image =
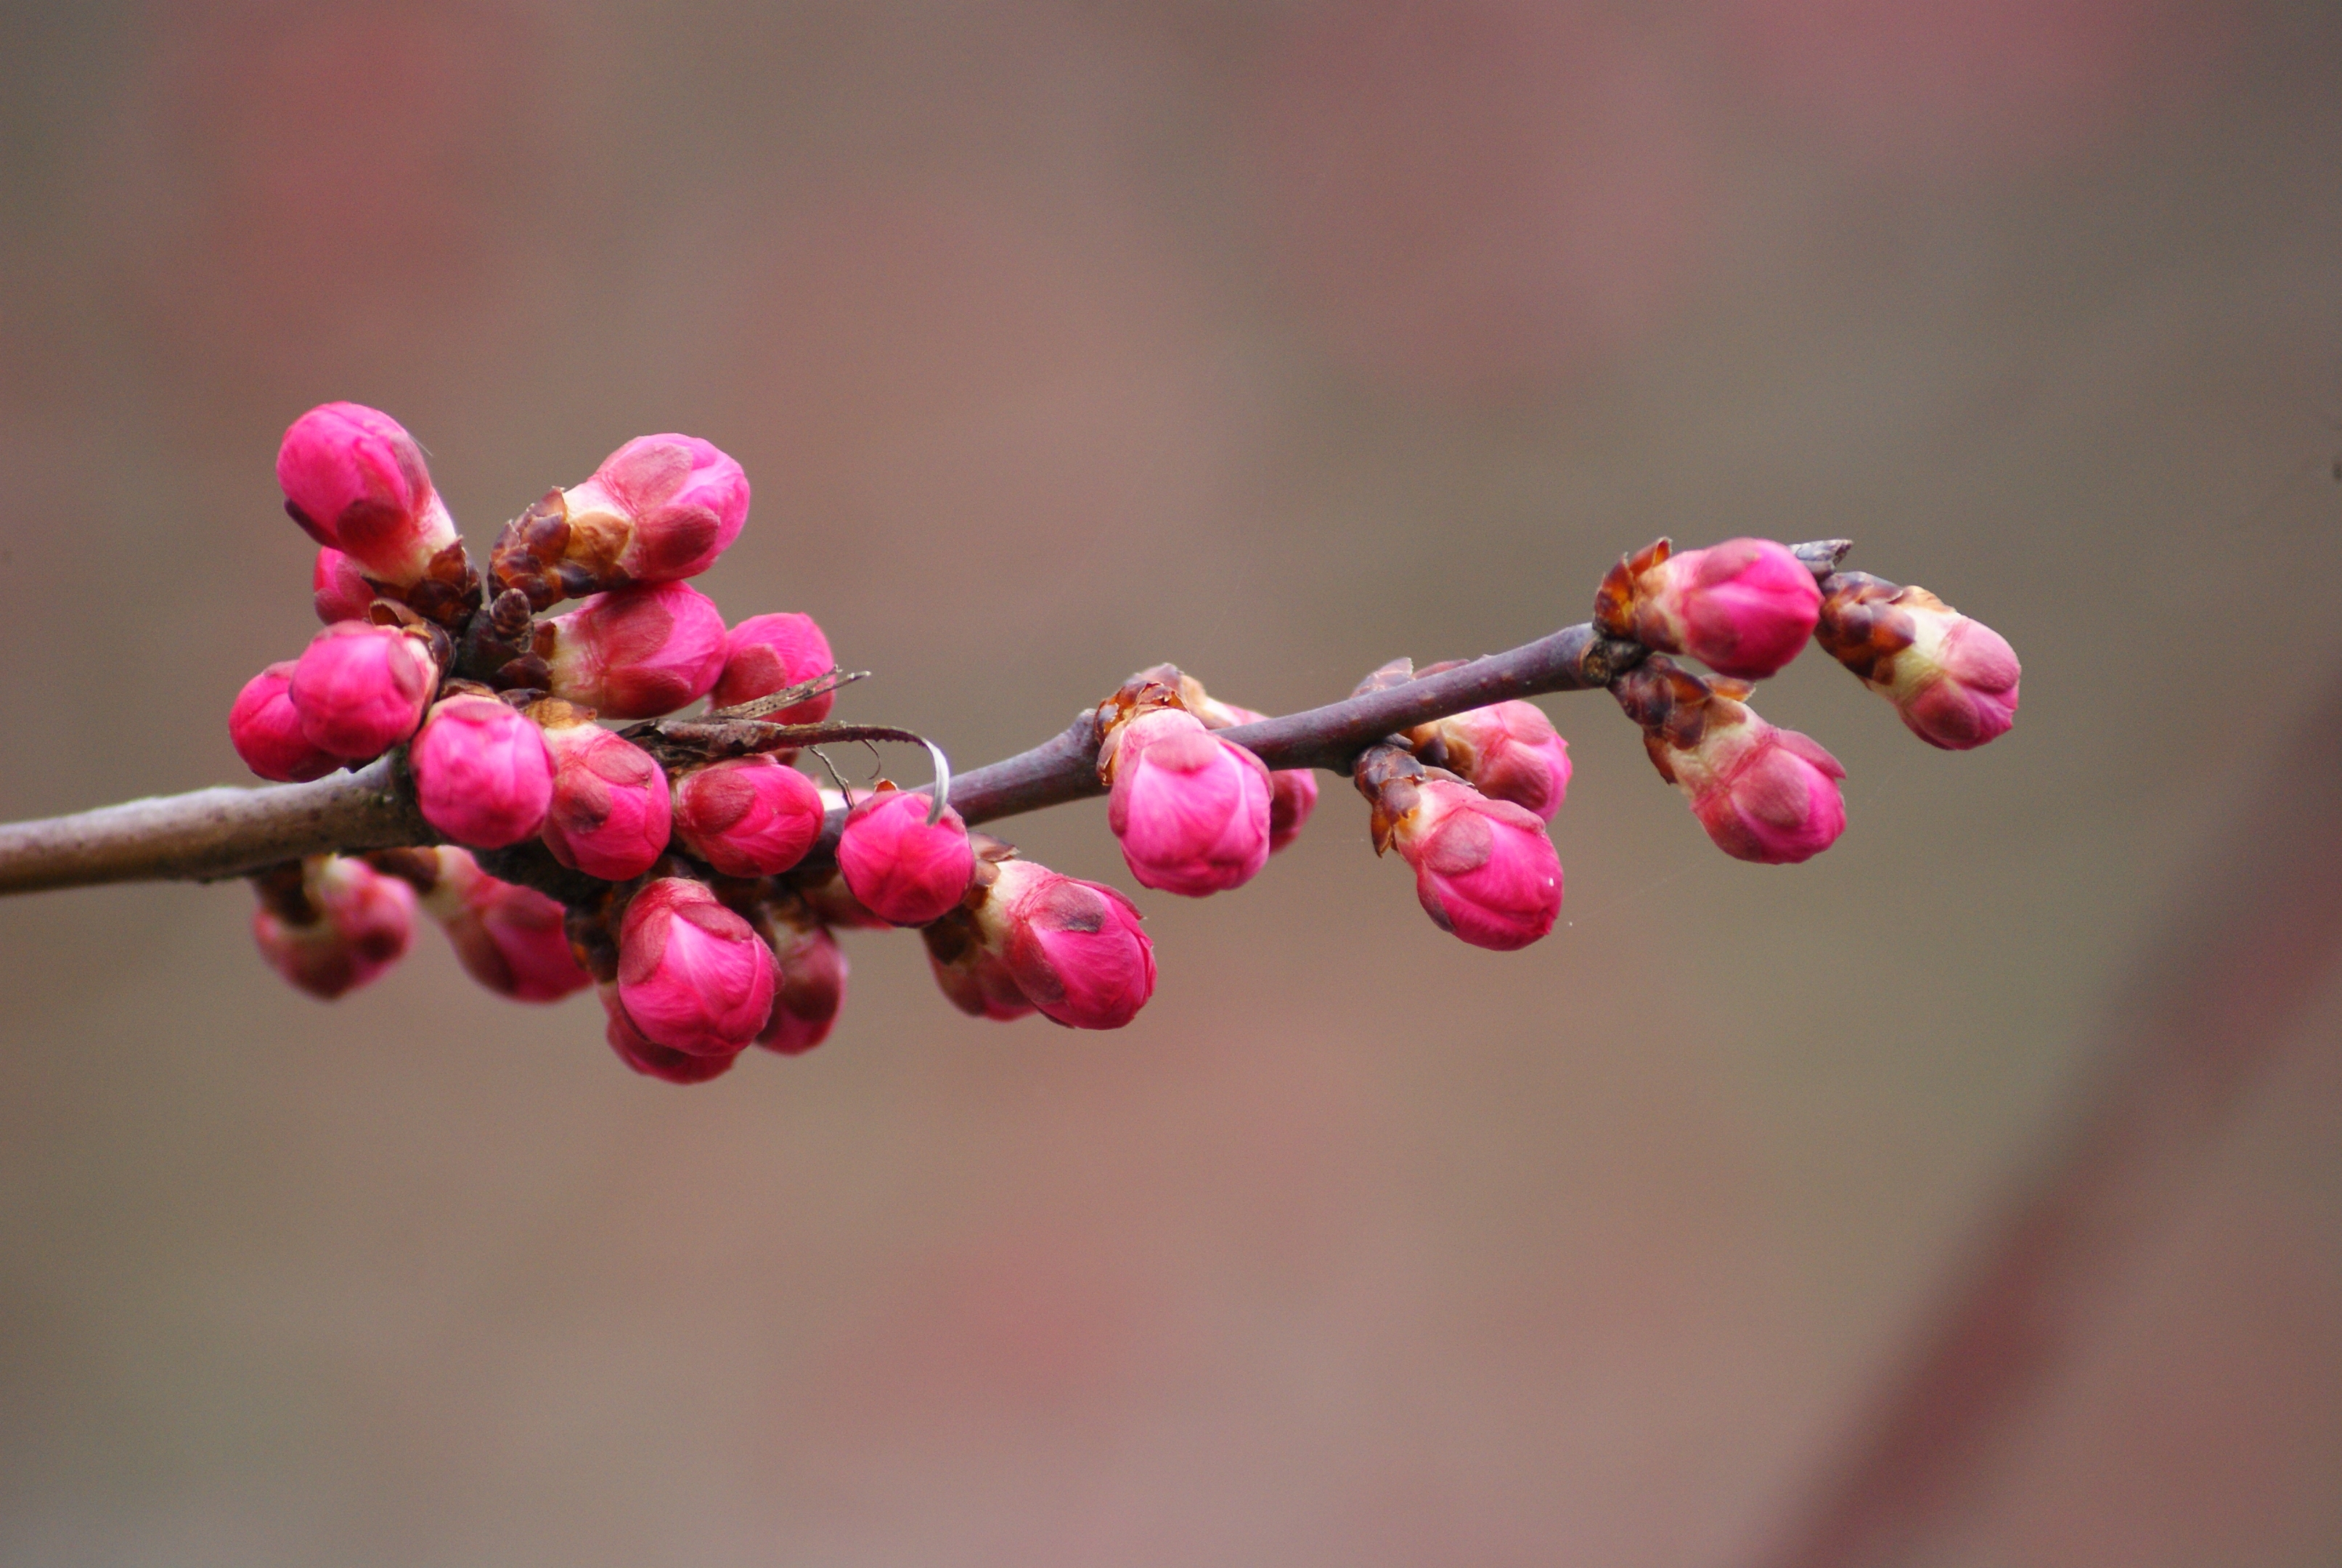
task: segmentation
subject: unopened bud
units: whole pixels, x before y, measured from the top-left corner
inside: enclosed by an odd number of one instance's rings
[[[957,813],[946,806],[934,824],[927,820],[931,804],[928,795],[885,789],[858,802],[847,815],[836,853],[840,870],[856,901],[896,925],[922,925],[937,918],[959,903],[974,874],[975,860],[966,827]]]
[[[836,666],[826,636],[811,616],[790,612],[753,616],[732,629],[727,637],[726,664],[710,699],[716,708],[736,706],[824,675]],[[770,722],[786,724],[816,724],[827,716],[834,705],[835,693],[826,693],[766,716]]]
[[[670,837],[671,810],[668,779],[656,758],[621,736],[593,723],[590,712],[553,698],[533,704],[525,714],[542,729],[554,765],[553,789],[542,834],[546,846],[562,864],[607,881],[624,881],[644,874],[666,851]]]
[[[1139,912],[1126,896],[1110,887],[1067,877],[1029,862],[1012,860],[997,865],[998,874],[975,914],[986,945],[995,951],[1021,994],[1046,1016],[1071,1028],[1108,1029],[1127,1025],[1150,997],[1156,982],[1156,965]]]
[[[565,930],[566,912],[561,904],[537,890],[498,880],[480,869],[469,852],[449,844],[395,853],[398,863],[384,866],[415,886],[423,905],[443,926],[465,973],[488,990],[513,1000],[535,1003],[556,1001],[593,983],[578,963]]]
[[[726,876],[750,877],[777,874],[796,865],[821,834],[826,814],[817,786],[804,774],[766,754],[721,761],[677,778],[673,787],[674,820],[676,832],[693,854]]]
[[[411,942],[415,898],[405,883],[379,874],[360,860],[320,854],[253,878],[261,902],[254,915],[253,934],[263,956],[290,984],[328,1001],[372,981],[403,956]]]
[[[553,763],[539,727],[505,703],[490,695],[459,693],[435,704],[409,752],[418,804],[426,821],[455,842],[475,848],[500,848],[536,834],[545,824],[553,793]]]
[[[987,943],[986,933],[973,913],[958,909],[920,929],[934,976],[945,997],[966,1014],[1006,1023],[1026,1015],[1036,1010],[1009,973],[1004,954]]]
[[[2018,703],[2020,664],[2010,644],[1995,631],[1950,607],[1924,588],[1897,585],[1858,572],[1833,575],[1816,637],[1841,664],[1892,703],[1908,727],[1924,740],[1945,749],[1970,749],[1995,739],[2010,729]]]
[[[1183,709],[1165,707],[1146,711],[1109,729],[1100,753],[1100,774],[1111,784],[1107,820],[1134,876],[1145,886],[1199,897],[1238,886],[1258,874],[1270,854],[1270,782],[1267,769],[1253,754],[1210,733],[1200,719]]]
[[[1732,681],[1704,681],[1656,656],[1621,678],[1612,689],[1623,706],[1644,725],[1646,749],[1662,777],[1679,787],[1711,839],[1729,855],[1761,864],[1799,864],[1829,846],[1845,829],[1845,810],[1837,784],[1845,770],[1828,752],[1802,734],[1772,726],[1744,704],[1747,687]]]
[[[1540,818],[1512,802],[1490,799],[1452,773],[1421,766],[1395,747],[1376,747],[1361,762],[1360,784],[1374,804],[1376,848],[1394,847],[1416,872],[1418,901],[1435,924],[1472,945],[1496,951],[1516,951],[1550,932],[1563,900],[1563,871]]]
[[[1564,804],[1572,770],[1567,745],[1541,710],[1526,701],[1509,701],[1438,719],[1409,732],[1408,737],[1424,761],[1458,774],[1488,798],[1511,802],[1549,823]]]
[[[377,410],[345,402],[311,408],[286,431],[276,463],[288,514],[320,544],[345,553],[379,581],[403,588],[422,580],[438,554],[459,541],[455,524],[432,482],[419,445],[397,422]]]
[[[1821,597],[1811,571],[1786,546],[1772,541],[1739,537],[1706,549],[1674,554],[1669,540],[1662,539],[1612,568],[1597,594],[1596,622],[1613,636],[1631,638],[1656,651],[1693,655],[1727,677],[1754,680],[1770,676],[1793,660],[1815,630]]]
[[[533,652],[547,666],[549,694],[618,719],[642,719],[668,714],[707,694],[724,668],[726,632],[719,610],[704,595],[681,583],[667,583],[596,594],[568,614],[536,624]]]
[[[550,494],[505,529],[491,557],[499,587],[523,591],[538,610],[557,600],[636,584],[679,581],[702,573],[736,539],[745,523],[750,501],[750,486],[739,464],[710,443],[696,437],[673,434],[637,437],[614,453],[583,484]]]
[[[730,1071],[740,1054],[739,1049],[708,1054],[686,1053],[655,1043],[643,1034],[626,1012],[616,984],[602,985],[599,994],[606,1014],[606,1040],[623,1062],[636,1072],[669,1083],[686,1085],[707,1082]]]
[[[296,664],[287,661],[272,664],[244,685],[232,707],[229,725],[232,744],[242,760],[259,776],[276,782],[302,782],[321,777],[342,765],[342,760],[310,743],[303,730],[300,714],[291,702],[290,688]]]
[[[1274,770],[1271,774],[1269,845],[1272,855],[1292,843],[1316,806],[1319,787],[1313,769]],[[1184,676],[1180,687],[1184,704],[1210,728],[1216,730],[1266,721],[1266,714],[1212,698],[1193,676]]]
[[[289,685],[291,701],[300,714],[304,735],[319,749],[352,761],[370,759],[415,733],[439,682],[439,670],[425,632],[344,620],[329,625],[315,635],[297,663]]]
[[[856,898],[842,874],[833,868],[816,881],[792,880],[791,885],[813,914],[824,925],[837,929],[893,930],[893,924],[868,909]]]
[[[733,1054],[752,1041],[769,1020],[776,978],[775,956],[745,919],[726,907],[701,883],[669,877],[648,882],[628,903],[620,928],[618,989],[626,1014],[644,1036],[657,1044],[692,1054]]]
[[[759,910],[754,924],[774,951],[780,970],[769,1020],[754,1043],[783,1055],[800,1055],[823,1043],[830,1033],[845,1000],[849,967],[842,950],[826,928],[808,920],[800,922],[777,914],[768,905]]]
[[[365,620],[376,593],[354,558],[327,545],[320,548],[313,573],[313,606],[320,621],[329,625],[340,621]]]

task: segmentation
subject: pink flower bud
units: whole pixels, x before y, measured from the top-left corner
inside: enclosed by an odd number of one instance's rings
[[[320,621],[329,625],[341,621],[365,620],[370,604],[377,595],[354,558],[329,546],[320,548],[313,573],[313,605]]]
[[[562,864],[607,881],[625,881],[643,874],[666,852],[670,836],[671,811],[668,780],[656,758],[623,737],[595,724],[586,711],[551,698],[533,705],[525,714],[542,729],[554,765],[553,788],[542,834],[547,848]]]
[[[2018,702],[2020,665],[2010,644],[1987,626],[1962,614],[1923,588],[1895,585],[1865,574],[1842,572],[1831,579],[1832,590],[1823,604],[1817,638],[1832,655],[1893,704],[1908,727],[1924,740],[1945,749],[1970,749],[1993,740],[2011,728]]]
[[[307,739],[289,693],[295,664],[288,660],[270,665],[244,686],[233,704],[230,718],[231,741],[238,754],[257,775],[276,782],[300,782],[319,778],[342,765],[341,759],[316,747]]]
[[[290,699],[300,716],[304,735],[319,749],[349,760],[368,760],[414,734],[438,684],[439,671],[423,633],[345,620],[327,626],[315,636],[297,662],[290,684]]]
[[[1563,898],[1563,870],[1540,818],[1518,804],[1488,798],[1458,778],[1434,776],[1417,784],[1411,808],[1393,819],[1390,841],[1416,874],[1418,900],[1436,924],[1474,945],[1496,951],[1513,951],[1544,937],[1555,924]]]
[[[1270,774],[1271,787],[1269,846],[1272,855],[1293,842],[1317,805],[1318,784],[1312,769],[1276,770]],[[1193,677],[1184,677],[1181,685],[1183,703],[1214,730],[1266,721],[1266,714],[1211,698]]]
[[[1026,1016],[1036,1010],[1009,973],[1004,954],[987,942],[987,933],[975,915],[957,911],[920,929],[934,975],[946,998],[967,1015],[1006,1022]]]
[[[540,892],[497,879],[480,870],[469,853],[453,845],[405,853],[426,858],[430,874],[422,893],[423,906],[442,924],[465,971],[485,988],[505,997],[525,1002],[553,1002],[593,983],[577,961],[566,934],[565,906]]]
[[[1812,574],[1786,546],[1771,541],[1738,537],[1706,549],[1674,554],[1664,538],[1613,570],[1597,598],[1596,619],[1605,630],[1662,652],[1688,654],[1727,677],[1754,680],[1772,675],[1797,656],[1816,627],[1821,597]]]
[[[714,602],[682,583],[666,583],[595,594],[568,614],[537,624],[534,652],[548,664],[551,695],[596,709],[607,718],[637,719],[666,714],[707,694],[724,668],[726,631]]]
[[[922,925],[938,918],[960,902],[975,872],[975,860],[966,826],[957,813],[946,807],[933,826],[926,821],[931,801],[926,794],[888,790],[866,797],[848,814],[836,853],[840,870],[856,898],[866,907],[896,925]]]
[[[730,1071],[740,1054],[739,1049],[706,1054],[686,1053],[656,1044],[645,1036],[626,1012],[616,985],[604,985],[599,994],[606,1014],[606,1040],[624,1063],[638,1073],[673,1084],[686,1085],[707,1082]]]
[[[826,815],[818,789],[807,776],[766,754],[725,760],[682,776],[673,786],[675,828],[693,854],[726,876],[745,877],[775,874],[799,863],[821,834]]]
[[[1508,701],[1436,720],[1408,734],[1425,762],[1457,774],[1489,798],[1512,802],[1549,823],[1563,804],[1572,770],[1567,745],[1541,710],[1528,702]]]
[[[825,674],[836,666],[826,638],[811,616],[800,614],[770,614],[749,618],[732,629],[727,638],[726,664],[710,699],[716,707],[734,707]],[[835,700],[834,693],[826,693],[768,716],[773,723],[794,724],[818,723],[829,714]]]
[[[769,1021],[777,975],[774,955],[743,917],[725,907],[703,884],[678,878],[661,878],[646,884],[629,902],[620,927],[618,989],[626,1014],[646,1039],[676,1051],[701,1055],[735,1054],[753,1040]]]
[[[1019,993],[1044,1014],[1067,1027],[1116,1029],[1129,1023],[1151,995],[1156,982],[1156,964],[1136,908],[1117,890],[1065,876],[1031,863],[1013,859],[998,865],[998,874],[976,914],[986,945],[996,952]]]
[[[1107,819],[1134,876],[1144,885],[1192,897],[1239,886],[1261,871],[1269,854],[1271,787],[1267,770],[1254,754],[1209,733],[1201,720],[1182,709],[1166,707],[1146,711],[1111,731],[1101,752],[1101,769],[1112,784]]]
[[[827,930],[816,924],[801,928],[777,922],[771,930],[781,975],[769,1019],[755,1044],[784,1055],[800,1055],[823,1043],[830,1033],[844,1002],[848,973],[847,959]]]
[[[347,554],[376,580],[403,587],[421,580],[435,555],[459,540],[456,529],[429,475],[420,447],[404,428],[384,413],[358,404],[338,402],[312,408],[288,428],[280,448],[276,471],[290,515],[318,543]]]
[[[1845,770],[1828,752],[1801,734],[1775,727],[1744,708],[1747,719],[1736,724],[1711,724],[1702,744],[1692,752],[1669,754],[1678,784],[1691,800],[1694,812],[1716,844],[1736,858],[1766,864],[1797,864],[1827,848],[1845,829],[1845,811],[1837,782]]]
[[[1269,845],[1272,854],[1292,844],[1317,804],[1319,787],[1314,771],[1306,769],[1276,770],[1271,774],[1270,832]]]
[[[747,515],[751,490],[741,465],[711,444],[696,437],[672,434],[636,437],[608,456],[588,480],[564,492],[569,534],[564,555],[586,565],[606,584],[679,581],[703,573],[738,537]]]
[[[322,854],[254,879],[262,903],[255,914],[252,932],[265,959],[293,986],[329,1001],[373,980],[404,955],[411,940],[415,896],[404,882],[380,874],[360,860]]]
[[[455,842],[475,848],[499,848],[535,835],[545,825],[553,794],[553,762],[539,727],[503,702],[492,696],[459,694],[435,704],[409,751],[419,805],[426,821]]]

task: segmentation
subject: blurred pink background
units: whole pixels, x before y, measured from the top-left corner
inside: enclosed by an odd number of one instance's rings
[[[1474,952],[1433,931],[1336,780],[1302,843],[1235,895],[1145,899],[1163,982],[1136,1024],[1111,1036],[965,1020],[936,995],[916,940],[855,933],[847,1016],[821,1051],[683,1092],[626,1073],[588,997],[528,1010],[470,987],[433,933],[393,976],[331,1008],[287,992],[251,953],[242,886],[121,888],[0,902],[0,1559],[28,1563],[1737,1564],[1778,1547],[1959,1268],[1965,1245],[2070,1119],[2104,1018],[2342,657],[2341,12],[2307,0],[1686,0],[1661,6],[1434,3],[671,5],[495,0],[143,5],[0,8],[0,817],[243,779],[224,724],[236,685],[309,635],[308,548],[281,514],[270,465],[285,424],[327,398],[382,405],[415,430],[472,542],[635,433],[688,430],[739,456],[756,487],[748,534],[703,584],[732,614],[808,610],[866,683],[839,711],[924,729],[969,765],[1039,741],[1139,665],[1167,658],[1264,710],[1330,700],[1377,663],[1500,649],[1584,617],[1606,563],[1651,538],[1855,536],[1855,565],[1927,585],[2007,634],[2027,664],[2019,728],[1981,753],[1936,755],[1817,655],[1759,698],[1847,764],[1850,831],[1807,867],[1746,867],[1714,852],[1606,697],[1549,699],[1579,770],[1556,834],[1569,875],[1563,928],[1518,956]],[[2328,981],[2139,1226],[2084,1313],[2089,1333],[1908,1557],[1929,1564],[2317,1564],[2342,1559],[2342,996]],[[1006,826],[1036,859],[1128,885],[1095,804]]]

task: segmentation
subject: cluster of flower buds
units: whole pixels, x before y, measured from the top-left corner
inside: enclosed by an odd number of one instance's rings
[[[843,1003],[848,969],[835,928],[925,927],[933,942],[998,954],[996,1017],[1036,1011],[1076,1027],[1125,1024],[1152,993],[1154,960],[1135,909],[1117,894],[1041,871],[990,839],[983,864],[958,814],[886,783],[849,802],[793,766],[808,726],[818,739],[839,675],[823,630],[804,614],[760,614],[727,629],[715,604],[685,580],[710,566],[745,525],[750,490],[739,465],[710,443],[677,434],[632,440],[579,484],[552,491],[504,528],[485,576],[474,567],[415,438],[385,414],[341,403],[311,410],[288,429],[278,463],[288,511],[320,545],[310,585],[323,629],[299,660],[271,666],[245,688],[230,714],[231,741],[258,774],[304,782],[402,748],[417,809],[444,844],[293,862],[256,876],[255,936],[271,964],[312,994],[335,997],[377,976],[406,951],[418,905],[444,925],[465,970],[500,995],[546,1003],[596,985],[612,1048],[638,1071],[679,1083],[720,1075],[751,1045],[798,1055],[826,1039]],[[1271,833],[1297,829],[1315,788],[1278,785],[1276,827],[1260,826],[1258,863]],[[665,723],[614,729],[606,721],[657,720],[705,697],[715,706],[692,740]],[[1207,741],[1211,754],[1266,778],[1250,754]],[[946,994],[966,1004],[956,971],[937,964]],[[1213,725],[1257,717],[1211,705]],[[1253,803],[1265,825],[1271,791],[1264,781]]]
[[[1354,781],[1369,804],[1371,837],[1378,855],[1395,849],[1416,873],[1418,900],[1435,924],[1473,945],[1498,951],[1515,951],[1546,935],[1556,921],[1564,894],[1563,870],[1545,826],[1563,805],[1571,770],[1566,744],[1538,708],[1513,700],[1434,721],[1365,751],[1354,769]],[[1382,690],[1453,667],[1443,664],[1417,672],[1403,658],[1380,668],[1361,684],[1359,692]]]
[[[1977,746],[2009,730],[2017,704],[2019,664],[2007,641],[1920,589],[1835,570],[1844,544],[1814,547],[1811,561],[1775,541],[1740,539],[1677,554],[1663,538],[1614,567],[1596,594],[1596,625],[1654,652],[1612,682],[1613,694],[1645,731],[1646,749],[1662,777],[1680,789],[1714,843],[1736,858],[1765,864],[1799,864],[1830,846],[1846,826],[1841,765],[1825,748],[1801,734],[1770,725],[1747,705],[1754,681],[1777,673],[1812,639],[1897,707],[1907,726],[1931,744],[1952,750]],[[1667,653],[1696,657],[1716,673],[1705,679],[1674,663]]]
[[[843,1007],[849,969],[837,931],[918,928],[945,996],[967,1014],[1003,1021],[1036,1013],[1068,1028],[1121,1028],[1152,996],[1156,966],[1137,908],[1122,893],[1026,862],[929,791],[822,789],[797,759],[825,740],[917,740],[905,732],[829,722],[839,672],[822,628],[804,614],[760,614],[732,626],[690,582],[740,535],[751,497],[741,466],[708,442],[674,434],[631,440],[579,484],[555,489],[506,525],[480,574],[411,435],[380,412],[338,403],[310,411],[288,430],[277,464],[289,513],[317,543],[312,600],[324,626],[298,660],[270,665],[241,691],[229,718],[235,749],[263,778],[305,782],[402,750],[415,804],[442,844],[289,862],[256,876],[255,941],[296,987],[329,998],[367,983],[405,953],[418,907],[445,927],[464,970],[499,995],[542,1003],[596,988],[612,1049],[638,1072],[677,1084],[719,1077],[753,1047],[795,1056],[823,1043]],[[1967,749],[2007,731],[2017,704],[2018,665],[2006,641],[1920,590],[1835,570],[1840,549],[1741,539],[1676,554],[1666,539],[1619,563],[1600,585],[1594,625],[1608,685],[1714,841],[1742,860],[1794,864],[1823,850],[1843,831],[1842,768],[1822,747],[1756,715],[1750,692],[1816,638],[1935,745]],[[1547,829],[1568,793],[1570,750],[1540,708],[1511,699],[1427,719],[1341,754],[1368,804],[1373,844],[1414,870],[1419,904],[1438,927],[1484,949],[1517,950],[1554,928],[1564,874]],[[1266,766],[1293,739],[1167,664],[1139,672],[1080,719],[1073,794],[1099,788],[1127,868],[1142,887],[1197,898],[1243,886],[1295,839],[1318,800],[1311,772]],[[1361,696],[1443,674],[1399,659],[1366,678]],[[1473,675],[1473,692],[1547,690]]]

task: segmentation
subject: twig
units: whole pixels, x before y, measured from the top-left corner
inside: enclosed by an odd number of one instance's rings
[[[419,814],[399,753],[360,770],[303,784],[211,789],[0,827],[0,894],[135,881],[203,881],[241,875],[300,854],[431,844],[439,839]],[[1254,751],[1273,768],[1316,766],[1343,772],[1357,752],[1386,734],[1446,714],[1513,697],[1599,687],[1643,652],[1636,644],[1605,641],[1582,624],[1526,645],[1406,685],[1220,733]],[[1095,720],[1086,713],[1059,735],[1028,751],[950,780],[948,799],[971,825],[1098,794]],[[778,726],[754,721],[729,721],[759,732],[759,744],[787,744],[817,738],[917,738],[877,726]],[[832,849],[845,813],[833,812],[816,857]]]
[[[288,858],[331,850],[355,851],[431,844],[438,840],[418,811],[401,753],[394,753],[354,773],[343,772],[310,783],[251,788],[216,787],[173,796],[152,797],[66,816],[0,825],[0,894],[136,881],[207,881],[240,875]]]

